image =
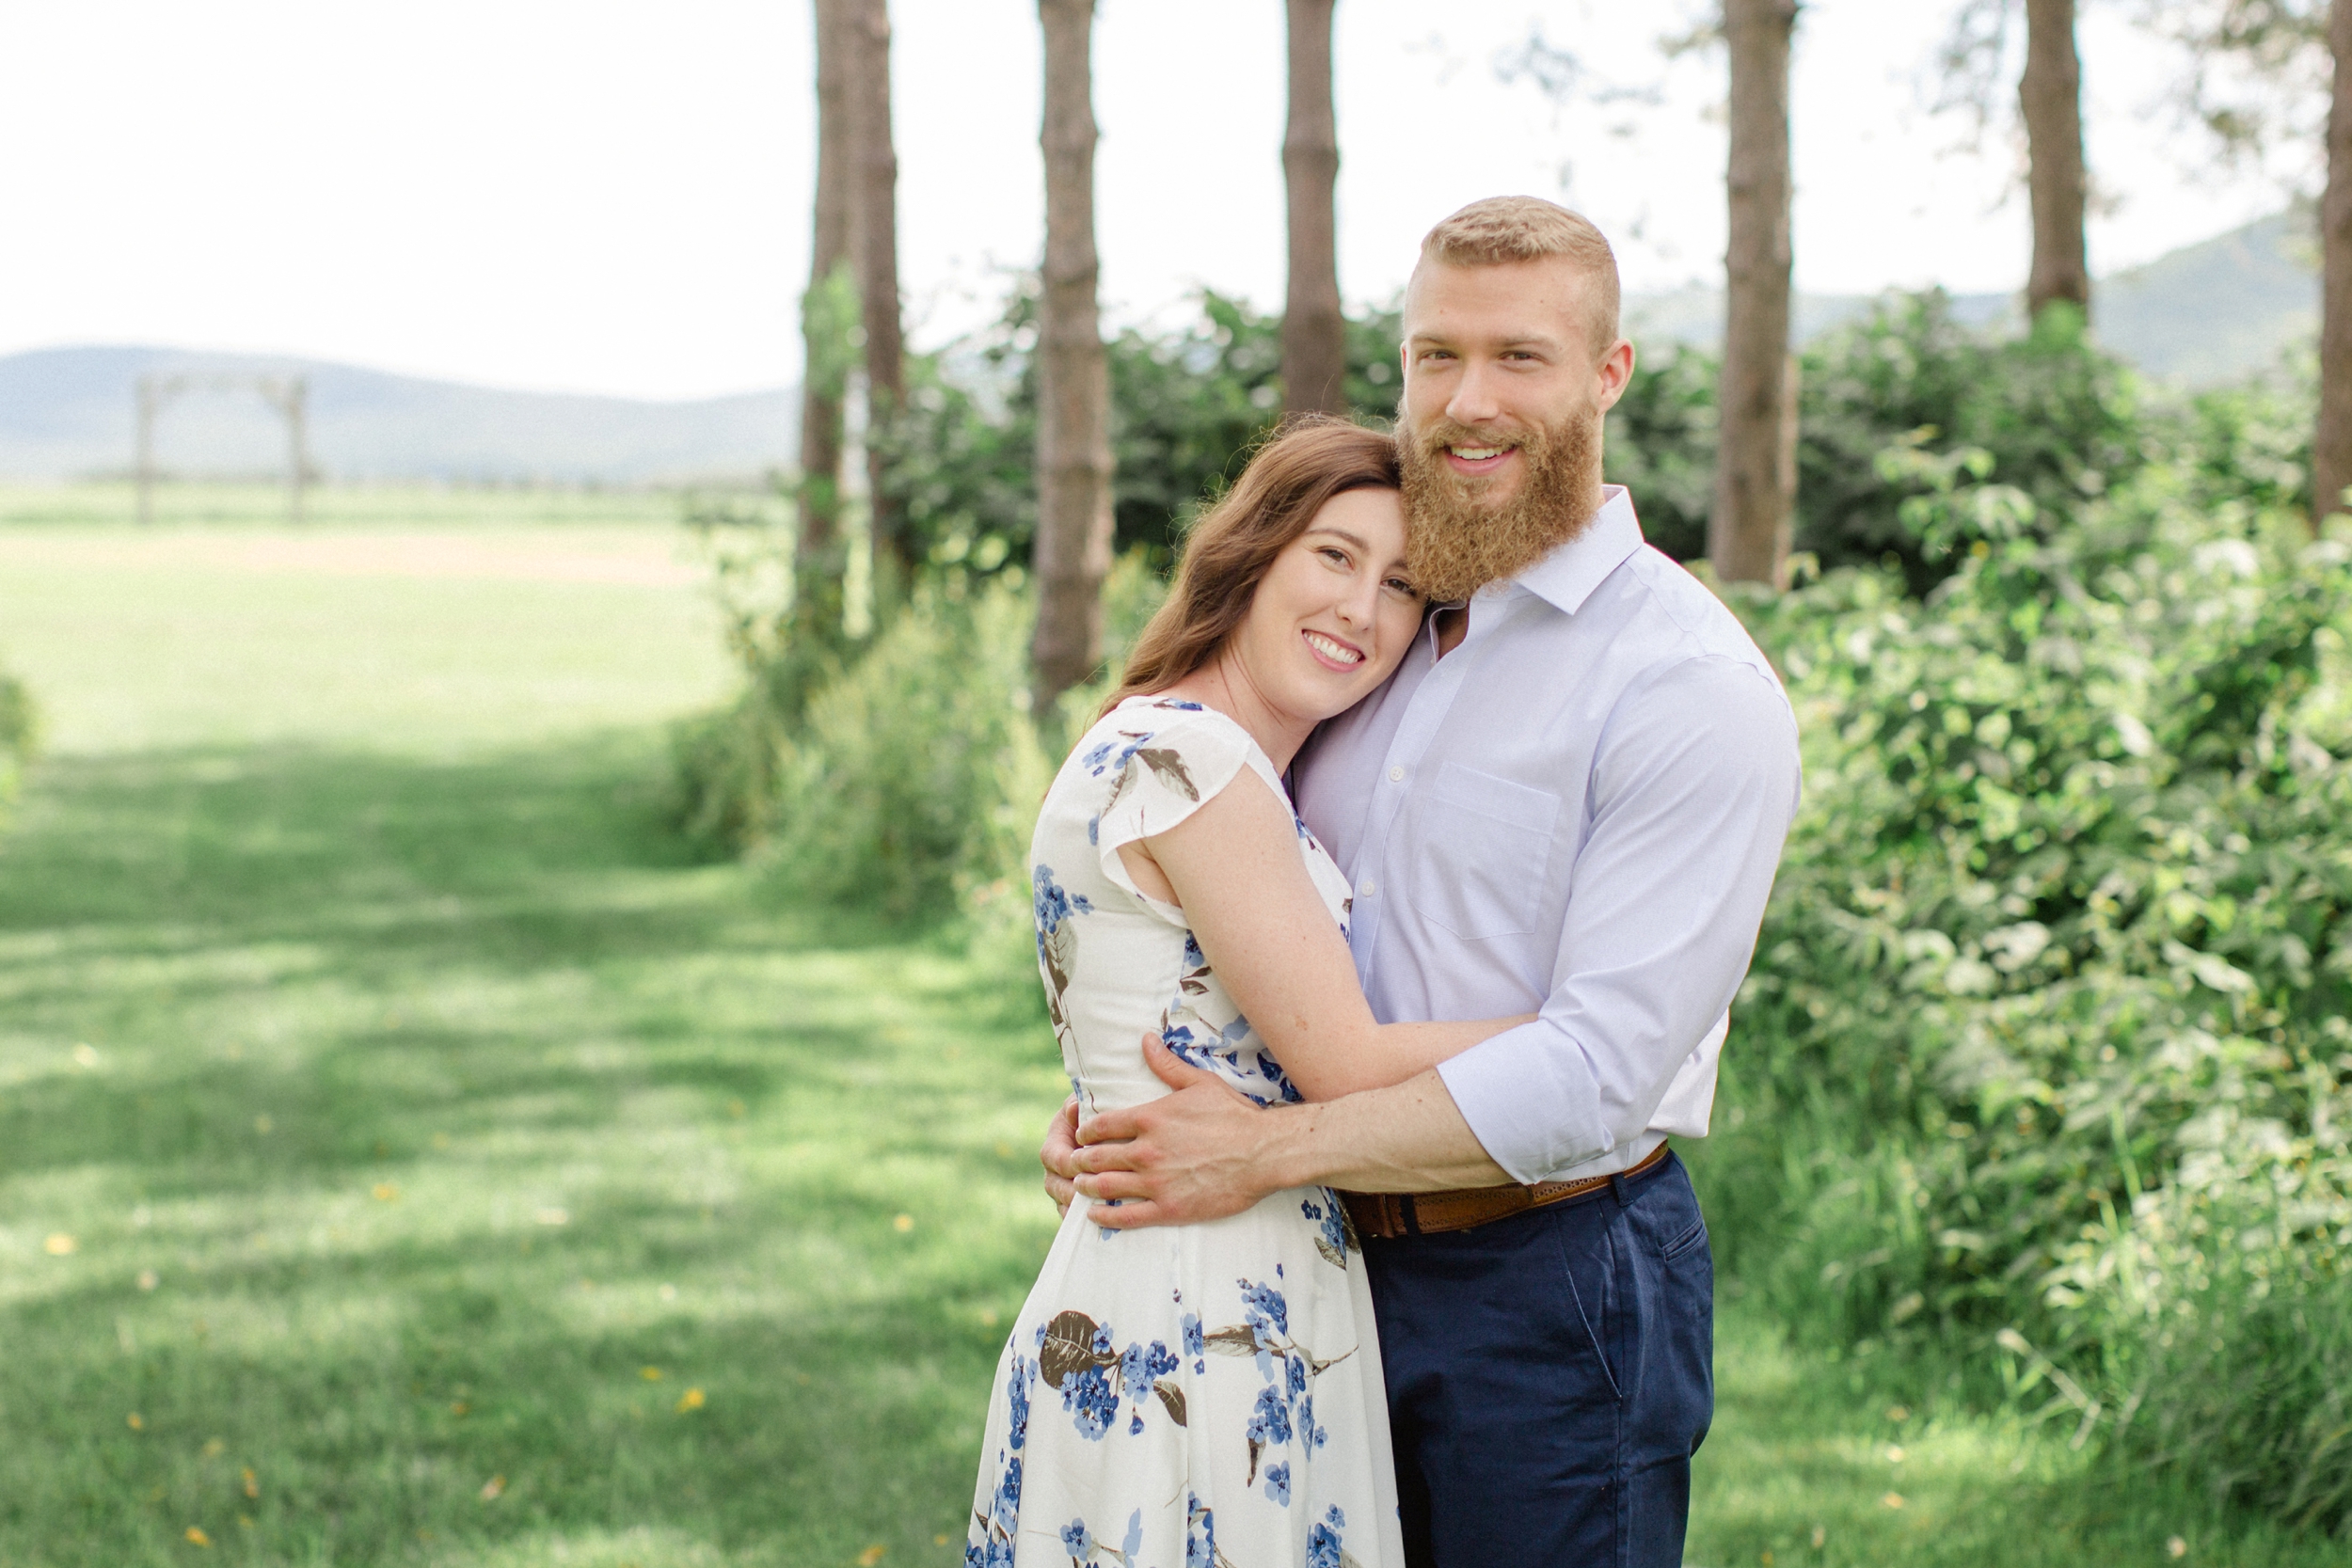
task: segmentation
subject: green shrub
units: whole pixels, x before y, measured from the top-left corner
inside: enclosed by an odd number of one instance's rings
[[[924,589],[863,658],[812,698],[800,729],[780,742],[767,857],[795,898],[870,909],[899,919],[953,912],[965,890],[1006,875],[1025,850],[1035,807],[1050,776],[1027,719],[1026,646],[1033,609],[1024,595],[998,585],[956,603]]]
[[[27,689],[14,677],[0,670],[0,806],[4,806],[14,798],[21,782],[23,770],[37,750],[40,727],[38,710]]]
[[[1851,570],[1748,610],[1788,678],[1806,733],[1808,801],[1786,857],[1726,1060],[1724,1146],[1709,1154],[1728,1262],[1806,1335],[2002,1360],[2093,1432],[2134,1413],[2125,1442],[2196,1464],[2241,1495],[2332,1522],[2344,1517],[2352,1458],[2341,1428],[2276,1400],[2279,1378],[2217,1380],[2273,1367],[2265,1346],[2302,1314],[2346,1307],[2345,1129],[2352,1124],[2352,567],[2343,542],[2312,545],[2293,514],[2202,504],[2198,476],[2168,464],[2057,518],[2019,489],[1972,483],[1992,467],[1979,452],[1932,457],[1914,448],[1884,465],[1912,493],[1899,514],[1925,561],[1958,568],[1923,604],[1892,571]],[[2351,1370],[2340,1334],[2305,1338],[2304,1387]]]

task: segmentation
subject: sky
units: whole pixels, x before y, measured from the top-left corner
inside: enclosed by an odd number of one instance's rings
[[[816,127],[808,0],[0,0],[0,353],[91,341],[286,354],[501,387],[676,400],[787,384],[798,374],[797,296],[805,282]],[[1400,288],[1422,231],[1468,199],[1523,191],[1576,205],[1612,235],[1631,292],[1718,278],[1724,240],[1721,52],[1665,58],[1657,42],[1694,3],[1338,1],[1340,281],[1350,302],[1383,301]],[[1204,286],[1280,307],[1284,12],[1279,0],[1100,0],[1094,51],[1102,300],[1113,323],[1163,316]],[[1838,293],[1938,283],[1963,293],[2021,287],[2030,245],[2018,144],[2004,119],[1979,139],[1964,117],[1927,115],[1932,56],[1954,0],[1809,0],[1793,55],[1794,262],[1800,289]],[[930,348],[992,318],[1012,270],[1033,265],[1042,241],[1039,36],[1033,0],[892,0],[901,273],[913,341]],[[2287,179],[2222,174],[2165,111],[2177,63],[2113,8],[2088,7],[2082,27],[2090,160],[2100,200],[2089,232],[2094,273],[2117,271],[2278,209]],[[1567,103],[1503,69],[1537,33],[1581,66]]]

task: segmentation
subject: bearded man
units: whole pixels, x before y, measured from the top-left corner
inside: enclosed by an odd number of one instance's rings
[[[1720,1051],[1801,788],[1794,716],[1770,665],[1733,616],[1701,583],[1643,541],[1630,497],[1601,481],[1603,419],[1630,378],[1634,350],[1618,336],[1618,277],[1607,241],[1583,218],[1544,200],[1509,197],[1467,206],[1428,234],[1406,295],[1402,419],[1411,574],[1437,608],[1390,684],[1311,739],[1293,775],[1299,812],[1356,884],[1349,939],[1365,992],[1382,1022],[1535,1015],[1406,1084],[1322,1103],[1262,1109],[1146,1041],[1154,1068],[1177,1093],[1091,1119],[1079,1148],[1065,1118],[1044,1148],[1049,1193],[1095,1200],[1094,1219],[1114,1228],[1220,1218],[1286,1186],[1343,1188],[1378,1314],[1408,1561],[1457,1568],[1509,1562],[1675,1566],[1682,1560],[1691,1460],[1711,1420],[1711,1255],[1695,1196],[1667,1140],[1706,1134]]]

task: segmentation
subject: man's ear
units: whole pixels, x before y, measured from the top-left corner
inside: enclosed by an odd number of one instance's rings
[[[1613,406],[1628,388],[1635,364],[1635,349],[1629,340],[1619,339],[1601,357],[1596,367],[1597,406],[1604,412]]]

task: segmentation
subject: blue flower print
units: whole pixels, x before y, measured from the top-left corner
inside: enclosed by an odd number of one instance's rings
[[[1128,1431],[1129,1435],[1141,1435],[1146,1429],[1139,1409],[1131,1413],[1131,1417]]]
[[[1121,1400],[1104,1368],[1089,1367],[1065,1377],[1062,1386],[1063,1408],[1073,1414],[1074,1423],[1081,1435],[1091,1441],[1101,1441],[1116,1418]]]
[[[1292,1434],[1290,1411],[1279,1388],[1269,1386],[1261,1390],[1246,1433],[1247,1439],[1253,1445],[1275,1446],[1288,1443]]]
[[[1081,764],[1089,769],[1090,776],[1099,778],[1109,772],[1123,772],[1130,759],[1152,739],[1152,732],[1138,733],[1120,731],[1115,739],[1104,742],[1087,752],[1081,758]]]
[[[1016,1533],[1023,1478],[1023,1460],[1017,1455],[1009,1460],[992,1500],[991,1518],[1009,1537]]]
[[[1038,1365],[1016,1354],[1009,1375],[1008,1389],[1010,1411],[1009,1447],[1017,1451],[1024,1448],[1030,1411],[1029,1386],[1033,1384],[1038,1374]],[[1014,1464],[1017,1478],[1019,1461],[1015,1459]]]
[[[1326,1190],[1327,1202],[1319,1203],[1311,1198],[1302,1201],[1302,1213],[1305,1218],[1318,1223],[1320,1229],[1320,1243],[1324,1256],[1344,1267],[1346,1239],[1343,1219],[1338,1199]]]
[[[1218,1554],[1216,1544],[1214,1511],[1201,1503],[1197,1497],[1187,1492],[1187,1532],[1185,1568],[1216,1568]]]
[[[1298,1426],[1302,1447],[1322,1448],[1327,1441],[1327,1430],[1314,1425],[1312,1396],[1301,1400],[1298,1409]]]
[[[1294,1401],[1306,1391],[1308,1380],[1308,1370],[1302,1356],[1294,1354],[1285,1358],[1287,1370],[1286,1382],[1287,1396]]]
[[[1287,1335],[1287,1305],[1282,1291],[1275,1286],[1255,1284],[1244,1277],[1238,1280],[1246,1314],[1256,1327],[1261,1317],[1270,1322],[1278,1333]]]
[[[1152,705],[1182,711],[1198,712],[1204,711],[1203,705],[1187,700],[1163,699]]]
[[[1187,1312],[1181,1318],[1183,1354],[1193,1358],[1195,1373],[1205,1373],[1205,1337],[1199,1315]]]
[[[1287,1508],[1290,1499],[1290,1465],[1286,1463],[1270,1465],[1266,1470],[1264,1490],[1268,1498]]]
[[[1084,1562],[1092,1554],[1092,1538],[1083,1520],[1074,1520],[1059,1532],[1061,1542],[1074,1561]]]
[[[1137,1509],[1132,1513],[1122,1541],[1120,1551],[1130,1568],[1135,1568],[1135,1559],[1140,1548],[1142,1538],[1141,1510]]]
[[[1121,1355],[1121,1376],[1129,1397],[1139,1402],[1147,1395],[1153,1383],[1166,1373],[1177,1370],[1178,1358],[1168,1351],[1163,1341],[1152,1340],[1148,1347],[1141,1344],[1131,1344]]]
[[[1188,928],[1184,934],[1184,964],[1188,971],[1207,971],[1208,963],[1205,955],[1193,933]]]
[[[1326,1521],[1315,1525],[1309,1535],[1307,1560],[1308,1568],[1342,1568],[1342,1536],[1339,1528],[1345,1523],[1341,1510],[1334,1505],[1327,1513]]]
[[[1033,911],[1041,957],[1044,955],[1046,939],[1059,930],[1061,925],[1075,914],[1092,912],[1091,905],[1083,895],[1072,895],[1056,881],[1052,868],[1041,863],[1033,866]]]

